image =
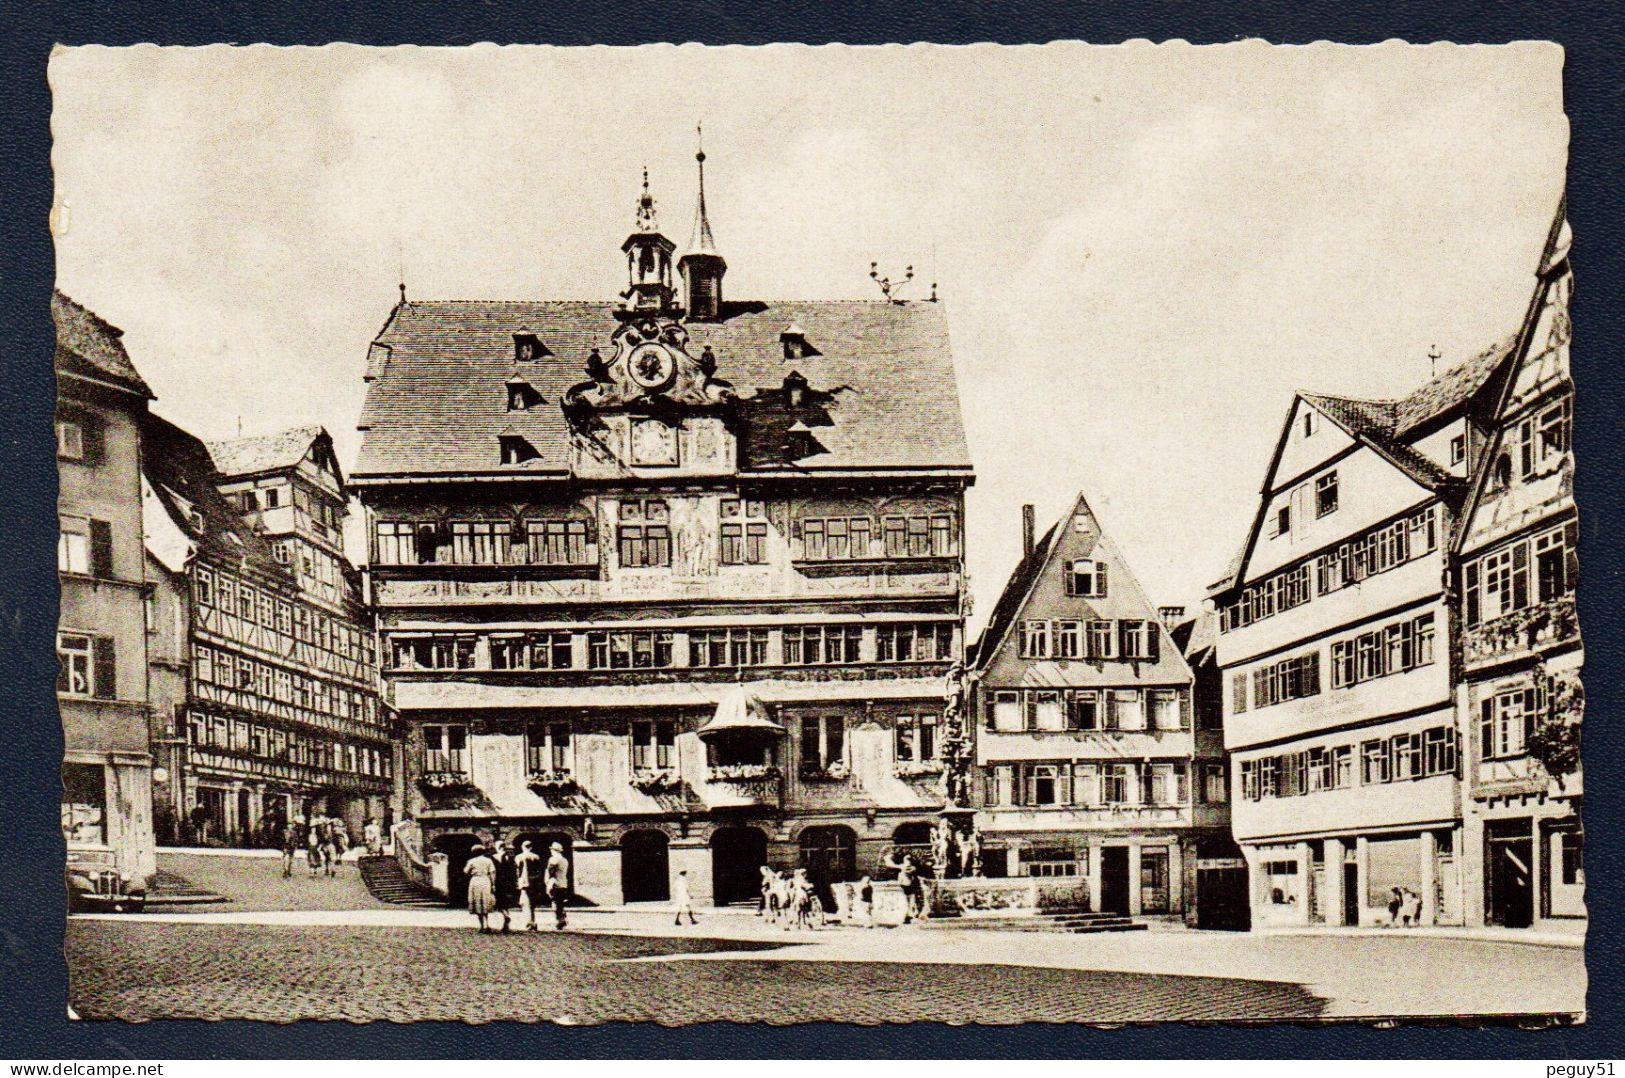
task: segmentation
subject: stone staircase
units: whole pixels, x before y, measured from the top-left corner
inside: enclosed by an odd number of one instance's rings
[[[362,856],[357,862],[363,883],[374,897],[389,904],[416,908],[430,908],[443,909],[447,907],[447,899],[433,891],[424,889],[406,876],[392,856]]]
[[[1080,934],[1145,931],[1148,925],[1121,914],[1073,910],[1048,910],[1035,912],[1023,912],[989,916],[964,916],[934,917],[917,923],[924,928],[1029,932],[1052,932]]]

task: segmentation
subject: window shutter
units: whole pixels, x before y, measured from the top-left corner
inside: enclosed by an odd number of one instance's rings
[[[91,553],[91,571],[96,577],[109,578],[114,576],[111,524],[105,520],[89,520],[89,534]]]
[[[1564,528],[1565,578],[1564,593],[1572,592],[1577,589],[1579,578],[1578,543],[1578,521],[1569,521]]]
[[[1108,593],[1108,565],[1103,561],[1097,561],[1095,567],[1095,597],[1106,597]]]
[[[996,698],[991,692],[986,698],[984,702],[984,728],[989,731],[995,730]]]
[[[1465,568],[1465,618],[1467,626],[1474,626],[1479,623],[1480,615],[1479,578],[1480,573],[1478,564],[1474,562],[1468,564]]]
[[[1513,565],[1511,592],[1507,607],[1512,610],[1523,609],[1529,605],[1528,569],[1529,551],[1528,542],[1520,541],[1512,547]]]
[[[1494,698],[1486,698],[1480,702],[1479,745],[1479,755],[1481,759],[1493,757],[1496,753],[1494,734]]]
[[[1150,662],[1159,662],[1160,654],[1160,641],[1162,633],[1162,627],[1160,622],[1154,621],[1145,622],[1148,642],[1147,656]]]
[[[81,427],[82,435],[83,463],[91,465],[102,463],[105,452],[105,442],[103,426],[98,418],[88,415],[80,415],[74,417]]]
[[[1116,622],[1118,634],[1117,654],[1125,658],[1133,657],[1129,627],[1130,623],[1126,620]]]
[[[117,699],[116,670],[116,660],[114,648],[114,642],[111,638],[99,637],[93,640],[94,684],[94,696],[105,699]]]

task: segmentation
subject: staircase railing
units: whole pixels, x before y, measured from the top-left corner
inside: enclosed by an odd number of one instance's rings
[[[394,825],[391,830],[395,859],[406,878],[425,890],[446,894],[447,890],[443,881],[437,886],[435,866],[421,855],[421,835],[415,821],[405,820]],[[443,870],[438,876],[444,881],[445,874]],[[437,854],[433,856],[443,859],[443,855]]]

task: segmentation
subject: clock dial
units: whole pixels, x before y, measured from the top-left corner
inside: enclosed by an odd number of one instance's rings
[[[671,383],[675,375],[675,359],[668,350],[658,345],[650,344],[634,349],[628,358],[628,371],[633,381],[643,389],[652,391],[662,389]]]
[[[676,429],[661,420],[643,419],[634,422],[632,428],[632,456],[634,465],[675,465],[677,461]]]

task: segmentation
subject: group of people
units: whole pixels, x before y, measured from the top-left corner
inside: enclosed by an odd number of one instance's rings
[[[1422,898],[1418,892],[1408,887],[1394,886],[1391,890],[1388,905],[1391,926],[1401,926],[1408,927],[1421,925]]]
[[[510,932],[513,912],[520,911],[527,917],[526,930],[537,931],[536,909],[552,905],[555,917],[555,930],[563,930],[567,925],[566,906],[569,896],[569,862],[560,843],[554,842],[545,861],[532,847],[532,841],[522,840],[516,853],[501,839],[493,841],[489,850],[482,844],[473,845],[463,871],[468,878],[467,908],[476,917],[480,933]],[[490,926],[491,915],[500,915],[502,920],[500,931]]]
[[[279,839],[284,878],[292,878],[297,851],[304,849],[309,876],[315,878],[320,875],[336,876],[337,867],[351,846],[349,829],[342,819],[316,810],[309,818],[297,817],[281,825]],[[375,856],[383,852],[382,828],[376,820],[369,817],[363,826],[363,838],[368,854]]]
[[[825,912],[806,868],[796,868],[792,874],[764,864],[761,868],[761,896],[757,913],[769,923],[782,923],[787,931],[796,928],[818,929],[825,924]]]

